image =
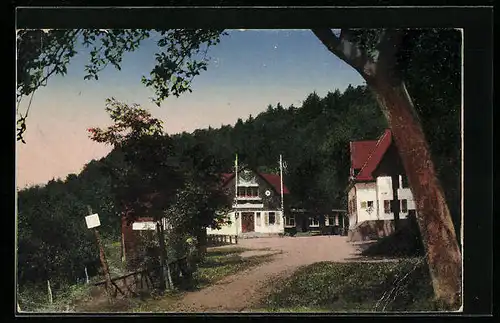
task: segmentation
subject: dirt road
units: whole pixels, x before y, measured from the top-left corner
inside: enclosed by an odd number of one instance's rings
[[[269,292],[269,279],[290,275],[294,271],[301,266],[323,261],[334,261],[339,262],[350,261],[358,255],[358,249],[353,245],[347,242],[347,237],[339,236],[315,236],[311,237],[286,237],[243,239],[239,240],[238,246],[245,248],[254,249],[270,248],[274,251],[283,251],[276,255],[272,261],[249,269],[224,278],[216,284],[199,291],[187,293],[174,307],[176,312],[242,312],[251,307]],[[247,251],[241,256],[250,256],[257,253],[257,251]]]

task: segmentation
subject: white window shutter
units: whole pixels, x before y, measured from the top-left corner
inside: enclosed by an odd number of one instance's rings
[[[282,213],[278,213],[276,214],[275,223],[278,225],[280,225],[280,219],[282,215]]]
[[[266,227],[267,226],[269,225],[269,220],[268,213],[266,212],[264,212],[264,218]]]

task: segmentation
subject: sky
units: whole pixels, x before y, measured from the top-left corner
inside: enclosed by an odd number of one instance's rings
[[[63,178],[72,173],[78,174],[89,161],[104,157],[111,151],[111,147],[89,140],[86,129],[90,127],[105,127],[112,124],[104,109],[106,98],[113,97],[122,102],[139,104],[164,122],[165,131],[170,134],[210,127],[218,128],[222,125],[234,125],[238,118],[246,119],[250,115],[255,116],[266,110],[269,104],[276,105],[279,101],[284,108],[292,105],[299,107],[308,94],[314,91],[321,97],[336,89],[344,90],[350,83],[354,86],[363,84],[363,80],[356,71],[327,50],[323,44],[308,30],[230,30],[228,35],[223,37],[220,44],[210,49],[208,70],[197,76],[192,83],[192,93],[186,93],[178,98],[167,98],[159,108],[150,101],[154,93],[141,83],[141,77],[148,75],[154,65],[154,54],[158,49],[153,38],[148,40],[135,52],[125,54],[119,71],[110,65],[99,76],[99,80],[84,80],[84,66],[89,60],[88,51],[79,51],[69,65],[67,75],[50,77],[47,85],[36,92],[30,107],[25,136],[26,144],[16,142],[17,171],[16,184],[18,189],[37,184],[44,184],[54,178]],[[19,107],[21,113],[27,109],[29,98],[24,98]]]

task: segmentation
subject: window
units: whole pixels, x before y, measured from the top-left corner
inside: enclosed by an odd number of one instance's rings
[[[384,200],[384,213],[386,214],[390,214],[391,212],[391,205],[390,200]]]
[[[268,217],[269,218],[268,223],[270,225],[274,225],[276,223],[276,219],[275,212],[269,212]]]
[[[367,204],[368,208],[373,208],[373,201],[367,201]]]
[[[401,209],[402,213],[407,213],[408,211],[408,207],[407,203],[408,204],[406,199],[402,199],[404,200],[401,200]]]
[[[256,224],[257,226],[261,226],[261,214],[262,213],[258,212],[256,214]]]
[[[288,226],[295,226],[295,219],[294,215],[290,216],[285,217],[285,225]]]
[[[309,220],[309,226],[312,227],[319,227],[319,219],[316,217],[310,217]]]
[[[329,215],[325,216],[325,224],[326,226],[330,226],[335,225],[335,216],[333,215]]]
[[[257,187],[238,187],[238,197],[243,198],[259,197],[259,188]]]
[[[367,204],[367,202],[366,201],[362,201],[361,204],[361,208],[366,208]]]
[[[408,178],[406,175],[402,175],[402,188],[407,188],[409,187]]]

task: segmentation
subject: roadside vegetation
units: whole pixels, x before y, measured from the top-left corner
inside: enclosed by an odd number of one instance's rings
[[[166,295],[159,297],[152,297],[136,303],[130,311],[137,312],[164,312],[175,311],[176,301],[180,299],[184,293],[201,289],[217,283],[224,278],[233,274],[247,270],[271,260],[275,254],[271,254],[247,257],[243,258],[241,254],[249,249],[237,247],[229,248],[213,248],[209,249],[205,258],[198,266],[198,268],[194,275],[193,285],[189,286],[181,286],[176,290]]]
[[[432,311],[437,309],[433,301],[433,291],[428,269],[423,258],[408,258],[397,261],[342,263],[322,262],[303,267],[296,271],[291,277],[274,282],[274,290],[255,311],[260,312],[382,312],[415,311]]]
[[[20,304],[23,311],[30,312],[163,312],[171,310],[175,303],[187,292],[204,288],[216,283],[225,277],[245,270],[271,260],[274,254],[242,258],[241,254],[249,249],[236,247],[228,248],[209,248],[205,257],[198,266],[193,278],[192,284],[188,286],[179,286],[175,289],[167,292],[160,296],[154,290],[149,294],[134,298],[108,300],[103,289],[92,285],[92,283],[98,280],[98,276],[91,280],[90,284],[80,283],[61,287],[59,292],[53,294],[53,303],[49,305],[47,287],[42,285],[25,287],[19,294]],[[108,263],[113,277],[124,273],[119,256],[119,243],[106,244],[106,250],[108,257]]]

